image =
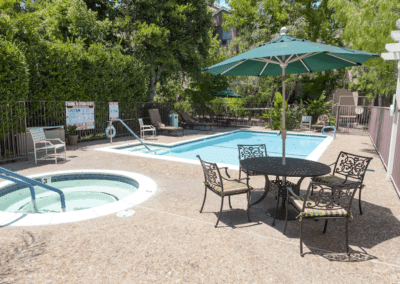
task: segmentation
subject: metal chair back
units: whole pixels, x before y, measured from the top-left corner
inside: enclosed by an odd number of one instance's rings
[[[224,192],[222,179],[219,168],[218,167],[216,163],[207,162],[202,160],[199,155],[195,156],[199,159],[202,166],[205,180],[205,185],[209,188],[214,191],[223,193]]]
[[[345,183],[348,178],[358,179],[362,184],[367,169],[372,158],[371,157],[367,157],[356,155],[349,153],[341,151],[338,156],[333,172],[333,175],[339,174],[345,176]]]
[[[239,160],[244,160],[249,158],[262,157],[266,157],[268,156],[267,153],[266,145],[264,144],[257,144],[253,145],[238,145],[239,156]]]

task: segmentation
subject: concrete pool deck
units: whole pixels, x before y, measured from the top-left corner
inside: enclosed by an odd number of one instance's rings
[[[44,226],[14,227],[7,226],[0,228],[0,283],[333,283],[400,283],[400,202],[392,183],[385,180],[386,172],[368,136],[338,134],[318,161],[328,164],[334,162],[341,150],[374,158],[370,165],[364,181],[366,187],[362,193],[363,215],[359,215],[357,198],[352,209],[354,218],[349,225],[350,258],[345,257],[344,230],[344,220],[330,221],[326,234],[322,234],[323,222],[307,221],[304,227],[304,244],[306,255],[302,258],[299,253],[299,225],[297,221],[289,222],[286,236],[282,234],[284,221],[277,221],[275,228],[271,226],[272,219],[265,214],[265,209],[275,205],[276,200],[271,196],[251,209],[252,223],[247,221],[245,196],[232,197],[233,211],[226,205],[218,228],[214,228],[220,204],[220,198],[209,191],[203,212],[199,213],[204,194],[203,175],[200,165],[190,164],[108,153],[93,150],[110,145],[106,140],[81,143],[76,147],[67,149],[67,160],[56,165],[50,161],[36,163],[32,160],[3,165],[8,169],[26,175],[57,171],[84,169],[103,169],[129,171],[150,177],[158,184],[158,193],[143,203],[131,208],[136,212],[133,216],[121,218],[113,214],[79,222]],[[159,136],[157,142],[170,143],[205,135],[200,131],[196,134],[179,137]],[[250,184],[257,188],[252,194],[252,199],[260,196],[264,181],[264,177],[252,177]],[[129,138],[114,139],[113,145],[134,141]],[[302,188],[307,187],[309,180],[302,182]],[[237,176],[238,172],[230,169],[232,176]]]

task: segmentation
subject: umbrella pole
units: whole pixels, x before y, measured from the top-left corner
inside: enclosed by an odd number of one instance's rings
[[[282,165],[285,165],[285,150],[286,130],[286,112],[285,107],[286,103],[285,92],[285,71],[286,65],[281,65],[282,69],[282,75],[283,79],[282,88],[283,109],[282,126],[282,130],[280,131],[282,140]]]

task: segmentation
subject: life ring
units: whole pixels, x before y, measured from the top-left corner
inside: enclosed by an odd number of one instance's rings
[[[116,136],[116,131],[115,127],[111,125],[110,127],[110,125],[105,129],[105,133],[108,139],[113,138]]]
[[[326,126],[322,128],[321,132],[323,135],[332,136],[330,137],[335,137],[336,135],[336,128],[333,126]],[[326,129],[331,129],[335,132],[333,134],[328,132],[328,133],[324,130],[328,130]]]

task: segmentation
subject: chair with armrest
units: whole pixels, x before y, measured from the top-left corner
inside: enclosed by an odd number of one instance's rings
[[[330,166],[334,165],[333,172],[329,175],[316,177],[312,178],[312,181],[327,184],[336,184],[334,183],[343,184],[356,183],[360,182],[359,193],[359,207],[360,215],[362,215],[361,196],[361,192],[364,187],[363,180],[367,169],[372,158],[356,155],[349,153],[341,151],[338,156],[336,162],[329,165]]]
[[[302,118],[300,124],[300,130],[305,129],[311,130],[311,126],[312,116],[302,116]]]
[[[221,205],[219,215],[215,227],[217,227],[221,217],[223,207],[224,197],[228,196],[229,204],[230,208],[232,209],[230,196],[234,195],[243,194],[247,194],[247,213],[249,222],[251,222],[250,215],[250,192],[252,189],[248,183],[248,177],[241,179],[230,179],[227,167],[219,168],[216,163],[207,162],[202,160],[198,154],[197,157],[199,159],[202,166],[205,180],[204,182],[205,188],[205,193],[203,203],[199,213],[201,213],[203,209],[206,200],[207,190],[209,190],[221,197]],[[221,169],[225,169],[225,173],[228,178],[223,177],[220,172]]]
[[[346,249],[347,254],[349,255],[348,234],[348,223],[351,216],[351,205],[356,191],[361,186],[360,182],[348,184],[327,184],[310,182],[306,194],[303,196],[296,195],[290,187],[286,188],[287,192],[286,205],[286,216],[283,234],[286,234],[288,210],[289,204],[293,206],[299,213],[298,217],[300,222],[300,255],[304,257],[303,248],[302,231],[304,219],[324,219],[325,223],[323,233],[326,233],[328,220],[333,219],[345,219],[346,221],[345,227]],[[313,189],[315,192],[312,194]]]
[[[140,137],[141,139],[148,138],[155,138],[156,136],[156,129],[151,125],[144,125],[142,117],[137,120],[139,121],[140,129]],[[150,135],[146,136],[145,135],[146,132],[150,132]]]
[[[62,157],[62,153],[57,153],[57,149],[61,149],[64,148],[64,158],[66,161],[66,144],[60,139],[59,138],[47,139],[44,132],[43,128],[30,128],[29,131],[31,135],[33,141],[34,151],[35,163],[37,164],[38,159],[39,160],[55,160],[56,165],[57,163],[57,159],[58,157]],[[45,150],[46,155],[40,158],[37,158],[37,152],[44,150]],[[54,154],[48,154],[48,150],[54,150]],[[55,144],[51,143],[50,141],[56,141],[59,143]]]

